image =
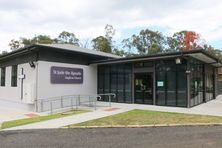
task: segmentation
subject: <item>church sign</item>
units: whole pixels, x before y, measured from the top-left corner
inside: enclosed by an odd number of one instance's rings
[[[52,66],[51,69],[50,76],[51,74],[51,83],[54,84],[82,84],[83,82],[83,69],[79,68],[75,68],[61,67]]]

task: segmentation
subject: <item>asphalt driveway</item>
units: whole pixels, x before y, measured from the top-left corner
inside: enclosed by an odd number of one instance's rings
[[[86,129],[61,129],[39,130],[12,131],[4,131],[0,132],[0,144],[1,148],[50,148],[105,148],[169,148],[209,148],[207,147],[216,148],[222,148],[222,126],[187,126],[185,127],[170,127],[148,128],[108,128]]]

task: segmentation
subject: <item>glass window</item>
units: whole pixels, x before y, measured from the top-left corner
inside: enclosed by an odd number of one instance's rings
[[[17,65],[13,65],[15,66],[12,66],[11,73],[11,85],[12,87],[16,87],[17,85]]]
[[[167,73],[166,81],[167,80],[166,84],[168,85],[166,85],[167,95],[167,105],[170,106],[176,106],[176,72],[174,71],[170,71],[168,72]]]
[[[6,77],[5,79],[6,75],[6,69],[7,68],[3,67],[1,69],[1,86],[5,86],[5,81]]]
[[[156,101],[157,105],[165,105],[166,103],[165,88],[165,71],[156,71],[157,74],[156,79],[157,82],[156,87],[157,85],[156,90],[157,88],[156,93],[157,93],[156,98],[157,100]]]
[[[144,62],[143,66],[146,67],[153,67],[154,66],[153,62]]]
[[[203,102],[203,64],[200,62],[196,60],[192,59],[190,61],[190,67],[191,71],[190,78],[190,99],[191,97],[190,103],[191,107],[199,104]]]
[[[102,67],[98,67],[98,93],[100,94],[104,93],[104,68]]]
[[[213,95],[214,87],[213,88],[214,84],[214,76],[213,78],[214,73],[214,69],[212,67],[208,66],[207,66],[205,70],[205,85],[206,89],[204,90],[206,90],[205,95],[206,101],[212,100],[213,99]]]
[[[121,65],[119,65],[118,68],[118,85],[117,92],[118,102],[124,102],[124,67]]]
[[[186,78],[187,76],[185,72],[184,71],[180,72],[180,70],[177,74],[177,81],[178,79],[177,84],[177,106],[186,107],[187,105],[187,90],[186,92],[187,88],[187,84],[186,80],[187,80]]]
[[[171,59],[173,60],[164,60],[156,62],[156,104],[159,105],[175,106],[179,106],[183,107],[187,106],[187,100],[186,89],[187,91],[186,85],[187,87],[186,80],[187,82],[186,73],[186,62],[183,58],[181,64],[176,64],[175,59]]]
[[[116,94],[116,98],[112,98],[112,101],[116,102],[132,102],[132,65],[130,64],[116,64],[112,65],[107,65],[99,66],[98,75],[98,93],[114,93]],[[106,100],[104,97],[104,101]]]
[[[143,67],[143,63],[141,62],[137,62],[139,63],[135,63],[134,66],[136,68],[142,68]]]
[[[113,65],[115,66],[111,66],[111,69],[110,78],[111,76],[110,80],[111,78],[110,83],[110,92],[113,93],[117,94],[117,87],[118,83],[117,78],[117,66]],[[113,98],[115,97],[112,97],[112,101],[115,102],[117,101],[117,97]]]
[[[134,64],[134,67],[137,68],[149,67],[153,67],[154,65],[154,63],[152,62],[138,62]]]
[[[125,68],[125,102],[132,102],[132,70],[131,65],[126,65]]]

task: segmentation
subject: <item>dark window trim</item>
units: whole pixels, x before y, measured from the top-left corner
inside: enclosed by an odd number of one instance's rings
[[[188,102],[187,101],[186,99],[186,106],[184,106],[178,105],[178,87],[177,89],[178,83],[178,73],[182,71],[182,70],[179,69],[179,66],[181,66],[176,64],[175,69],[169,71],[175,72],[176,77],[175,78],[176,87],[175,92],[176,98],[175,102],[176,100],[176,105],[169,105],[167,104],[168,100],[167,90],[168,82],[167,78],[168,72],[166,69],[157,70],[157,67],[155,67],[156,75],[155,73],[156,80],[155,80],[156,86],[155,88],[157,92],[157,90],[158,87],[157,86],[158,72],[164,72],[164,103],[161,105],[160,105],[156,103],[156,105],[163,106],[181,107],[187,107]],[[166,61],[167,60],[162,60],[166,62],[163,62],[163,67],[166,67],[167,66]],[[157,96],[158,94],[156,93],[156,102],[158,102],[158,96]],[[186,98],[188,97],[187,95],[187,91],[188,91],[186,88]],[[156,64],[158,62],[155,62],[155,66]],[[187,85],[186,81],[188,80],[185,81],[186,85]]]
[[[1,67],[1,86],[0,84],[1,87],[5,87],[6,85],[6,67]],[[4,76],[3,74],[4,72]]]
[[[12,65],[11,68],[11,87],[17,87],[18,71],[18,65]]]

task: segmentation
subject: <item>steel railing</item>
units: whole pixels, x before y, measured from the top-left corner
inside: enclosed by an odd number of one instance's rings
[[[37,112],[50,112],[51,114],[57,110],[65,108],[76,109],[84,107],[87,107],[94,108],[94,110],[96,110],[98,106],[96,102],[102,100],[102,97],[106,96],[108,97],[109,107],[111,107],[111,98],[116,96],[116,95],[112,93],[108,93],[106,94],[87,95],[71,95],[55,97],[44,99],[39,99],[35,101],[36,109]]]
[[[97,94],[101,97],[98,99],[102,99],[103,96],[108,96],[109,107],[111,107],[112,97],[115,98],[116,96],[116,94],[114,93],[106,93],[102,94]],[[103,101],[105,101],[104,99]]]

